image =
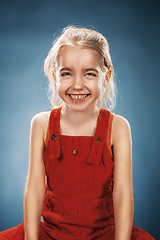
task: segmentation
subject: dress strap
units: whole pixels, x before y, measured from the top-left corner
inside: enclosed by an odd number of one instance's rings
[[[50,119],[50,134],[51,132],[50,137],[50,155],[51,159],[53,157],[59,158],[60,156],[60,111],[62,107],[60,107],[58,108],[52,109]]]
[[[108,125],[110,115],[110,111],[109,111],[105,109],[100,109],[100,113],[98,119],[96,131],[92,142],[91,147],[87,161],[88,163],[92,163],[93,164],[98,165],[100,161],[102,153],[106,140]]]
[[[113,162],[114,160],[114,158],[111,147],[111,136],[112,124],[114,117],[114,113],[111,113],[110,111],[110,115],[108,123],[107,138],[106,136],[107,146],[108,150],[112,159]]]

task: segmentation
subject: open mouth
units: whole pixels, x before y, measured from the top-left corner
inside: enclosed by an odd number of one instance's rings
[[[71,100],[75,102],[81,102],[85,100],[86,100],[86,98],[91,94],[68,94]]]
[[[74,99],[82,99],[88,96],[89,95],[91,94],[84,94],[86,95],[82,94],[84,95],[80,94],[79,95],[77,94],[67,94]]]

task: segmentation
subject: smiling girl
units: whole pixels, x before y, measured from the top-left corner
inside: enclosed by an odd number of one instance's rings
[[[53,107],[52,111],[37,113],[31,121],[29,171],[24,196],[24,223],[0,233],[0,239],[35,240],[49,240],[54,239],[73,240],[92,240],[96,239],[103,240],[154,240],[152,236],[144,230],[133,225],[134,207],[134,202],[132,176],[132,141],[130,124],[125,118],[111,112],[115,105],[116,99],[116,88],[114,80],[114,70],[110,56],[108,42],[103,35],[93,30],[71,26],[64,28],[62,33],[55,41],[45,60],[44,67],[45,74],[50,79],[51,101]],[[41,215],[44,221],[40,221]]]

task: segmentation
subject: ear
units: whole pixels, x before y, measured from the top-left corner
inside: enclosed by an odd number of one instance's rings
[[[106,73],[105,76],[103,86],[105,86],[109,81],[111,77],[111,72],[112,72],[110,68]]]

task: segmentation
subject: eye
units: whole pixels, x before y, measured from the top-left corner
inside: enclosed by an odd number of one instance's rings
[[[91,72],[87,72],[89,73],[86,73],[86,75],[91,76],[97,77],[95,76],[97,75]]]
[[[69,72],[64,72],[63,71],[62,76],[70,76],[72,74]]]

